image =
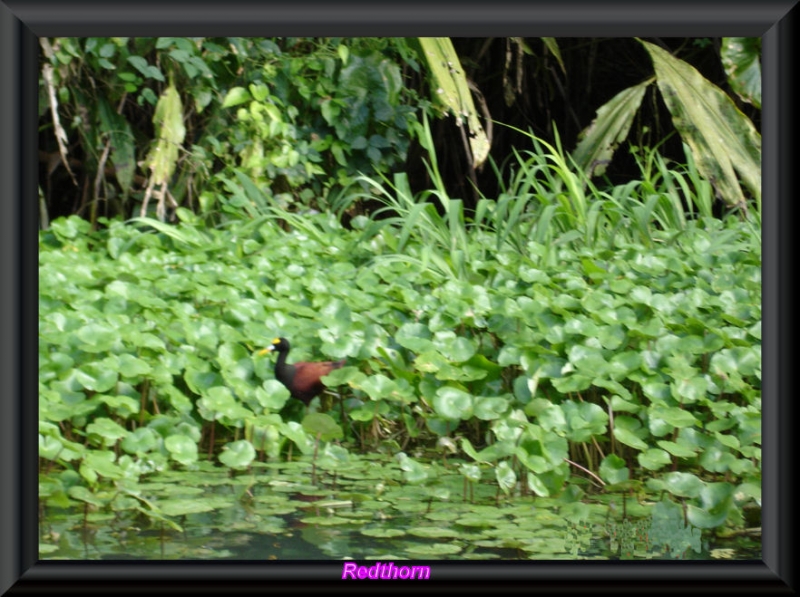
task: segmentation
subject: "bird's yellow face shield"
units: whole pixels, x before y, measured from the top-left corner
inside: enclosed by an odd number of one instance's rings
[[[273,340],[271,345],[261,350],[257,353],[259,356],[263,356],[269,352],[274,351],[279,343],[280,343],[280,339],[278,338],[273,339]]]

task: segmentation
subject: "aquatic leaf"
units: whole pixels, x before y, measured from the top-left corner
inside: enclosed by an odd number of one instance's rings
[[[419,323],[405,323],[397,331],[395,335],[395,340],[403,347],[416,352],[420,352],[431,349],[433,345],[431,341],[432,334],[426,325]]]
[[[119,356],[119,371],[123,377],[137,377],[149,374],[152,371],[152,367],[144,360],[129,354],[123,354]]]
[[[415,527],[408,530],[408,534],[411,535],[428,539],[435,539],[458,538],[463,534],[453,529],[437,527]]]
[[[252,415],[252,411],[244,407],[238,402],[229,388],[224,386],[216,386],[208,389],[197,403],[198,407],[201,411],[211,411],[216,415],[212,418],[220,419],[224,418],[231,422],[236,422],[240,427],[240,420],[245,419]]]
[[[86,432],[95,435],[102,437],[104,441],[103,444],[108,445],[112,444],[121,438],[127,435],[128,431],[113,420],[103,417],[99,417],[86,426]]]
[[[602,461],[599,468],[599,474],[604,480],[611,484],[621,483],[629,479],[630,473],[628,469],[625,465],[625,461],[614,454],[609,454]]]
[[[616,417],[615,420],[613,433],[615,438],[622,443],[638,450],[645,450],[649,446],[639,437],[642,433],[641,424],[638,420],[631,417],[621,415]]]
[[[501,461],[495,468],[495,476],[501,490],[507,495],[512,491],[516,484],[517,478],[514,471],[506,461]]]
[[[720,526],[727,520],[733,501],[734,487],[728,483],[707,483],[700,492],[701,508],[689,503],[687,510],[687,517],[690,523],[699,528],[712,528]]]
[[[435,557],[438,556],[454,555],[459,553],[462,551],[462,547],[453,543],[433,543],[435,544],[423,545],[412,545],[407,547],[406,551],[411,554],[423,558],[427,556]]]
[[[696,476],[690,473],[676,472],[672,472],[663,477],[666,487],[672,494],[677,496],[694,498],[699,496],[706,484]]]
[[[378,400],[389,397],[398,390],[395,382],[382,374],[377,374],[367,377],[359,383],[357,387],[367,393],[372,400]]]
[[[677,443],[665,440],[661,440],[657,442],[660,447],[674,456],[688,458],[695,456],[697,449],[685,443]]]
[[[119,446],[126,452],[130,454],[145,453],[152,451],[159,445],[159,436],[153,429],[146,427],[140,427],[132,432],[128,433]]]
[[[164,444],[173,459],[185,466],[192,464],[197,461],[198,457],[197,442],[185,435],[176,435],[169,436],[165,441]]]
[[[529,471],[527,474],[527,480],[528,488],[532,490],[535,494],[541,497],[549,497],[550,491],[546,484],[534,473]]]
[[[67,493],[71,498],[90,504],[99,508],[105,506],[106,500],[100,498],[86,487],[82,486],[74,486],[69,488]]]
[[[328,442],[337,439],[342,439],[344,435],[342,427],[336,423],[332,417],[324,413],[311,413],[304,418],[302,422],[303,429],[310,434],[315,437],[319,435],[322,440]]]
[[[596,404],[585,402],[564,401],[561,406],[569,426],[569,431],[566,438],[571,441],[578,442],[582,442],[590,440],[592,436],[605,434],[609,418],[605,410]]]
[[[459,420],[465,420],[470,418],[473,413],[473,398],[469,393],[454,387],[447,386],[437,390],[433,405],[436,413],[448,419]]]
[[[481,420],[494,420],[499,418],[508,411],[510,404],[509,400],[501,397],[489,397],[479,396],[475,398],[474,411],[474,416]]]
[[[407,482],[416,484],[424,481],[428,478],[428,474],[424,466],[407,456],[405,453],[401,452],[397,456],[404,479]]]
[[[652,448],[640,453],[637,457],[639,464],[644,468],[651,470],[658,470],[664,466],[671,464],[672,460],[668,452],[664,450]]]
[[[472,482],[476,482],[480,481],[481,477],[481,470],[479,466],[474,464],[470,464],[460,463],[459,468],[460,473],[468,480]]]
[[[105,450],[95,450],[86,454],[80,466],[80,474],[88,481],[93,484],[97,482],[99,477],[103,477],[107,479],[122,479],[125,475],[119,466],[115,463],[116,457],[113,452]]]
[[[94,322],[90,322],[76,331],[75,335],[81,342],[81,349],[90,352],[95,353],[108,351],[116,344],[121,340],[117,329],[110,326]]]
[[[573,502],[563,506],[559,509],[559,513],[564,519],[574,523],[580,523],[588,520],[590,512],[590,505],[580,502]]]
[[[239,470],[247,468],[255,458],[256,454],[255,450],[250,442],[246,440],[239,440],[224,445],[219,457],[220,462],[231,468]]]
[[[463,362],[468,360],[475,354],[477,347],[473,341],[467,338],[456,336],[454,332],[438,332],[434,335],[433,344],[448,360],[456,362]]]
[[[704,450],[700,456],[699,463],[702,467],[709,471],[717,473],[723,473],[727,471],[736,463],[737,459],[728,449],[719,442],[715,442]]]
[[[182,499],[177,498],[173,499],[161,500],[157,504],[160,511],[167,516],[183,516],[216,510],[220,504],[211,499]]]
[[[699,420],[687,410],[676,407],[668,407],[654,406],[648,410],[648,416],[652,419],[661,419],[671,426],[679,428],[699,425]]]
[[[405,531],[398,529],[377,527],[373,528],[359,529],[361,534],[369,537],[382,538],[394,538],[406,535]]]

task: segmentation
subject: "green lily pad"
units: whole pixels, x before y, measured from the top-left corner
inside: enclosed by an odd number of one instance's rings
[[[246,440],[239,440],[225,445],[222,452],[219,457],[220,462],[231,468],[237,469],[241,470],[247,468],[255,458],[256,454],[255,450],[250,442]]]
[[[463,548],[452,543],[436,543],[429,545],[413,545],[405,548],[407,552],[416,556],[421,557],[431,556],[431,557],[451,555],[457,554],[461,552]]]
[[[438,414],[447,419],[458,420],[465,420],[470,418],[473,413],[473,397],[468,393],[453,387],[446,386],[438,390],[434,398],[434,408]]]
[[[361,529],[359,532],[363,535],[370,537],[381,538],[394,538],[406,535],[406,532],[402,530],[389,528],[369,528],[367,529]]]
[[[433,527],[416,527],[408,530],[408,534],[418,537],[434,539],[453,538],[460,537],[460,533],[452,529]]]
[[[186,466],[192,464],[197,461],[198,457],[197,442],[184,435],[173,435],[166,438],[164,444],[173,459]]]

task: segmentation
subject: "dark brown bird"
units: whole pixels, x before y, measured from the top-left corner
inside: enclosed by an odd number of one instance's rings
[[[298,362],[290,365],[286,361],[290,349],[290,343],[284,338],[275,338],[270,345],[258,353],[263,354],[276,350],[279,354],[275,367],[275,377],[288,389],[293,397],[308,405],[314,397],[320,394],[325,388],[320,378],[345,365],[346,360],[313,362]]]

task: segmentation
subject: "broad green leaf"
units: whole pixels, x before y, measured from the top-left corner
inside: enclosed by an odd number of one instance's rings
[[[705,486],[703,481],[693,474],[680,472],[673,472],[664,476],[663,480],[666,484],[666,488],[674,495],[681,497],[686,497],[693,498],[698,497]]]
[[[761,109],[761,66],[760,62],[761,54],[761,38],[724,37],[722,41],[720,52],[722,63],[732,89],[745,101]]]
[[[426,325],[419,323],[406,323],[399,328],[394,336],[397,343],[406,348],[415,352],[421,352],[432,348],[431,333],[429,329]]]
[[[302,422],[303,429],[316,438],[318,434],[322,440],[327,442],[337,439],[341,439],[344,435],[342,428],[334,420],[331,416],[324,413],[311,413],[304,418]]]
[[[564,436],[568,428],[567,420],[563,409],[563,405],[549,403],[545,409],[538,413],[536,417],[536,421],[544,430],[552,430]]]
[[[162,513],[167,516],[183,516],[213,511],[218,507],[212,499],[182,499],[174,498],[159,501],[158,506]]]
[[[527,474],[527,479],[528,487],[537,495],[541,497],[550,497],[550,491],[546,484],[542,481],[540,477],[534,473],[529,471]]]
[[[468,136],[472,152],[473,164],[475,168],[479,167],[488,157],[490,147],[488,138],[479,121],[467,80],[457,54],[450,38],[423,38],[418,38],[422,50],[423,58],[427,63],[432,79],[431,87],[433,91],[434,101],[443,105],[451,112],[460,126],[467,125],[469,130]]]
[[[186,131],[183,121],[183,108],[179,94],[174,84],[170,83],[159,99],[153,118],[157,141],[147,158],[147,164],[152,172],[151,184],[166,184],[174,171],[184,139]],[[145,215],[143,203],[141,216]]]
[[[693,525],[699,528],[710,528],[717,527],[723,524],[727,518],[731,508],[735,489],[733,485],[723,482],[705,484],[700,493],[701,508],[690,504],[687,509],[687,519]]]
[[[248,467],[255,458],[256,454],[255,450],[250,442],[246,440],[239,440],[225,445],[219,457],[220,462],[231,468],[240,470]]]
[[[607,424],[609,419],[608,415],[599,405],[586,402],[565,401],[561,406],[564,412],[570,428],[567,438],[571,441],[575,441],[580,442],[587,441],[594,435],[600,435],[605,434]]]
[[[652,419],[661,419],[673,427],[682,428],[698,425],[699,421],[688,410],[676,407],[669,407],[655,406],[648,410],[648,416]]]
[[[56,437],[46,436],[39,434],[39,457],[52,460],[59,455],[63,448],[63,444]]]
[[[614,437],[620,442],[636,449],[643,450],[648,448],[647,444],[632,432],[626,429],[616,427],[614,430]]]
[[[472,482],[476,482],[480,481],[481,477],[481,471],[479,465],[474,464],[459,463],[459,472],[468,480]]]
[[[134,378],[148,374],[151,372],[152,368],[147,362],[130,354],[123,354],[119,356],[119,372],[125,377]]]
[[[619,93],[597,110],[597,115],[592,124],[580,133],[578,145],[572,153],[572,157],[576,163],[589,177],[602,176],[610,163],[616,150],[626,139],[634,118],[638,111],[644,94],[648,86],[653,82],[652,78]]]
[[[83,387],[94,392],[109,392],[118,382],[118,375],[116,369],[109,361],[114,361],[114,355],[100,362],[87,362],[78,369],[73,370],[74,379]]]
[[[80,466],[80,474],[92,484],[96,483],[99,477],[110,479],[120,479],[124,477],[124,473],[115,462],[116,458],[114,452],[95,450],[86,454]]]
[[[625,465],[625,461],[616,455],[610,454],[604,458],[599,467],[599,474],[604,480],[610,484],[616,484],[629,480],[630,473],[628,469]]]
[[[607,365],[607,361],[600,349],[580,344],[576,344],[569,348],[568,353],[569,359],[578,371],[595,376],[599,376]]]
[[[92,322],[77,330],[75,336],[82,342],[81,349],[91,353],[104,352],[110,350],[112,346],[118,342],[120,338],[118,330],[110,326],[99,323]]]
[[[97,435],[105,440],[104,444],[109,445],[128,434],[126,429],[110,419],[103,417],[96,419],[91,423],[86,426],[86,433]]]
[[[670,455],[666,451],[659,449],[649,449],[638,454],[637,458],[641,466],[649,470],[657,470],[671,463]]]
[[[474,415],[481,420],[494,420],[500,418],[504,413],[508,411],[510,405],[509,400],[499,397],[485,397],[481,396],[475,398],[474,411]]]
[[[252,98],[249,92],[243,87],[233,87],[227,93],[223,101],[222,108],[227,108],[241,104],[250,101]]]
[[[382,374],[376,374],[366,378],[360,383],[358,387],[368,394],[372,400],[378,400],[389,397],[397,390],[397,386],[395,382]]]
[[[110,157],[115,170],[116,177],[125,196],[130,192],[133,179],[137,166],[136,161],[134,137],[130,124],[123,115],[116,113],[104,98],[100,98],[98,109],[100,120],[100,125],[103,134],[108,136],[111,150]]]
[[[439,389],[436,393],[433,404],[435,412],[446,419],[463,420],[469,419],[473,414],[473,397],[468,393],[462,390],[452,387],[447,386]]]
[[[265,380],[261,387],[256,388],[254,394],[257,401],[262,407],[275,411],[281,410],[290,396],[289,390],[277,380]]]
[[[488,462],[486,461],[482,461],[478,453],[466,437],[461,437],[461,448],[465,454],[474,460],[480,462]]]
[[[457,336],[453,333],[444,333],[438,332],[435,336],[433,342],[437,349],[449,360],[460,363],[469,360],[475,353],[477,348],[474,342],[467,338]]]
[[[74,486],[69,488],[68,492],[67,492],[70,497],[77,500],[82,501],[100,508],[106,505],[104,500],[98,497],[87,488],[83,486]]]
[[[121,448],[126,452],[130,454],[142,453],[146,453],[151,451],[157,447],[159,442],[159,436],[153,429],[146,427],[140,427],[127,435],[120,444]]]
[[[638,419],[631,417],[622,415],[615,417],[614,428],[614,437],[619,441],[624,444],[639,450],[644,450],[649,447],[638,435],[642,433],[641,424]]]
[[[198,457],[197,443],[190,438],[184,435],[176,435],[169,436],[165,441],[164,444],[173,459],[186,466],[195,463]]]
[[[720,89],[708,81],[693,66],[675,58],[666,51],[656,45],[640,40],[652,58],[659,88],[665,103],[672,114],[674,124],[691,150],[697,168],[706,179],[711,182],[724,201],[730,205],[744,205],[746,201],[736,175],[756,200],[760,214],[761,194],[761,137],[750,120],[738,110],[730,98]]]
[[[696,453],[696,449],[683,443],[679,444],[671,441],[663,440],[656,442],[660,447],[674,456],[686,458],[694,457]]]
[[[495,476],[499,486],[503,492],[507,495],[513,490],[516,484],[517,478],[515,473],[511,466],[506,461],[502,461],[495,467]]]
[[[409,457],[401,451],[397,456],[401,470],[403,471],[404,480],[409,483],[416,484],[423,482],[428,478],[428,474],[424,466]]]

